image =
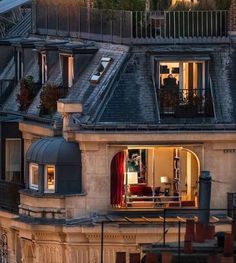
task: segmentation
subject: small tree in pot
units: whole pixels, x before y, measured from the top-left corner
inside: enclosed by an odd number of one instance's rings
[[[40,115],[51,115],[51,116],[56,112],[57,108],[57,102],[60,98],[61,97],[59,91],[58,92],[58,87],[53,84],[49,83],[47,83],[44,87],[40,95]]]
[[[20,91],[17,95],[16,101],[19,103],[19,110],[22,111],[26,111],[32,102],[37,93],[37,89],[32,76],[28,76],[20,80]]]

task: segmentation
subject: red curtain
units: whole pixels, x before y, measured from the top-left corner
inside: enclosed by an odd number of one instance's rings
[[[111,204],[114,205],[122,205],[122,198],[124,191],[124,168],[125,152],[118,152],[114,157],[111,164]]]

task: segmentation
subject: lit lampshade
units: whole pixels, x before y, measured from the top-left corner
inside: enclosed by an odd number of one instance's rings
[[[138,173],[136,172],[127,172],[128,180],[128,184],[137,184],[138,182]]]
[[[169,183],[168,177],[164,176],[159,179],[161,179],[161,183],[165,184],[163,183]]]

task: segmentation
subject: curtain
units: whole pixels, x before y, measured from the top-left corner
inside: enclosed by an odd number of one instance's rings
[[[6,139],[5,148],[6,146],[5,159],[6,157],[5,166],[5,180],[9,182],[14,182],[16,183],[20,181],[21,163],[21,140],[17,139]]]
[[[114,157],[111,164],[111,204],[115,206],[118,206],[122,204],[122,199],[124,192],[124,168],[125,152],[118,152]]]

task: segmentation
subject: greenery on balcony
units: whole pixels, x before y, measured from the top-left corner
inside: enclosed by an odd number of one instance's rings
[[[162,116],[167,115],[165,116],[186,117],[212,117],[214,116],[212,100],[210,90],[198,89],[189,90],[187,89],[183,89],[180,91],[173,88],[163,89],[159,90],[159,95],[160,111]]]
[[[26,111],[32,102],[34,98],[37,94],[38,90],[38,86],[34,81],[32,76],[26,76],[26,77],[20,80],[20,91],[17,95],[16,100],[18,102],[20,111]]]
[[[110,9],[127,10],[144,10],[145,8],[145,0],[95,0],[95,7],[102,9]]]
[[[176,11],[180,11],[199,10],[225,10],[229,9],[231,1],[232,0],[200,0],[198,4],[194,4],[187,2],[178,2],[173,6],[170,7],[170,10]]]
[[[40,95],[40,115],[47,115],[51,117],[56,112],[57,108],[57,101],[61,98],[65,97],[67,92],[67,88],[65,88],[59,87],[51,83],[47,83],[43,88],[43,89]]]
[[[167,9],[174,10],[187,10],[215,10],[213,9],[221,10],[225,10],[229,9],[231,1],[232,0],[200,0],[198,4],[193,4],[189,2],[177,2],[175,5],[171,6],[171,1],[167,0],[95,0],[95,7],[102,9],[111,9],[124,10],[141,11],[145,10],[145,6],[150,6],[150,10],[169,10]]]

